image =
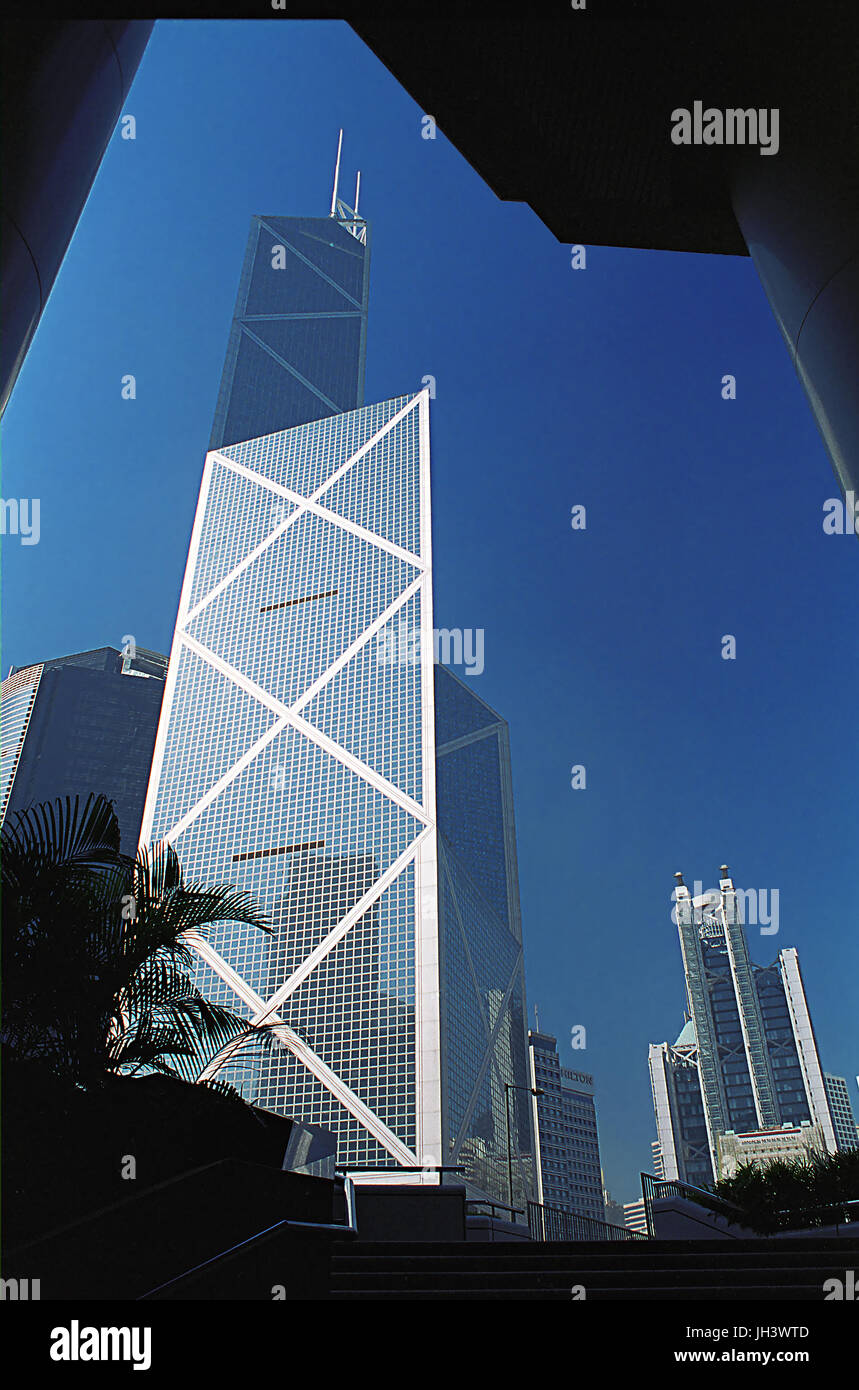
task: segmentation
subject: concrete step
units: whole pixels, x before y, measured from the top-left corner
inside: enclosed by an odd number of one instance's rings
[[[359,1243],[335,1247],[332,1268],[332,1297],[343,1300],[528,1300],[571,1301],[573,1285],[583,1285],[587,1301],[823,1301],[825,1280],[859,1264],[859,1242],[822,1238],[818,1240],[719,1241],[690,1247],[689,1242],[475,1243]]]
[[[774,1289],[771,1284],[744,1288],[724,1286],[718,1289],[698,1287],[654,1286],[647,1288],[587,1288],[587,1301],[654,1301],[753,1302],[822,1301],[823,1293],[821,1287],[807,1285]],[[341,1289],[335,1285],[331,1294],[332,1299],[343,1301],[417,1301],[493,1301],[497,1299],[521,1301],[573,1301],[569,1290],[546,1289],[496,1290],[418,1289],[404,1290],[399,1285],[385,1290]]]
[[[673,1257],[636,1261],[582,1257],[575,1251],[559,1256],[527,1254],[485,1258],[469,1253],[458,1257],[454,1255],[427,1255],[418,1248],[406,1254],[350,1255],[334,1255],[334,1268],[341,1271],[406,1270],[419,1268],[423,1270],[505,1270],[528,1271],[577,1269],[596,1273],[604,1271],[644,1272],[650,1274],[660,1271],[714,1271],[723,1276],[758,1268],[772,1271],[795,1272],[845,1269],[845,1257],[834,1257],[831,1252],[810,1252],[782,1259],[770,1252],[762,1252],[758,1257],[707,1259],[703,1256]]]
[[[859,1258],[859,1241],[820,1238],[799,1240],[676,1242],[660,1241],[606,1242],[367,1242],[338,1243],[333,1247],[336,1258],[364,1256],[443,1258],[487,1260],[567,1259],[572,1256],[581,1261],[593,1261],[618,1265],[664,1263],[699,1263],[703,1268],[719,1262],[758,1259],[763,1255],[782,1263],[799,1262],[823,1255],[834,1263],[842,1263],[846,1257]]]
[[[333,1286],[379,1290],[395,1286],[406,1290],[412,1288],[483,1288],[489,1290],[533,1288],[568,1288],[578,1282],[586,1287],[623,1288],[648,1288],[654,1284],[715,1289],[728,1285],[739,1288],[762,1286],[781,1289],[800,1286],[814,1286],[822,1291],[824,1281],[834,1273],[830,1266],[785,1272],[763,1267],[728,1271],[696,1271],[691,1274],[681,1271],[601,1271],[594,1274],[574,1268],[536,1270],[498,1269],[426,1269],[413,1266],[407,1269],[376,1268],[364,1270],[345,1270],[335,1265],[332,1274]]]
[[[818,1241],[711,1242],[704,1248],[683,1242],[499,1244],[439,1243],[359,1243],[335,1248],[332,1269],[332,1297],[343,1300],[527,1300],[572,1301],[572,1286],[583,1285],[587,1301],[635,1300],[730,1301],[823,1301],[825,1280],[859,1264],[859,1244],[822,1238]]]

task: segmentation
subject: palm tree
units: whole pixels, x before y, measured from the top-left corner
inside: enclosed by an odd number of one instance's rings
[[[205,999],[192,981],[194,938],[204,940],[210,926],[229,920],[271,931],[251,896],[230,886],[184,883],[177,853],[164,842],[141,851],[135,860],[120,852],[120,829],[111,803],[103,796],[90,796],[81,809],[78,798],[37,805],[10,818],[0,837],[3,921],[3,1041],[10,1057],[44,1064],[82,1087],[90,1087],[109,1077],[159,1071],[194,1081],[227,1043],[266,1045],[271,1030],[253,1028],[238,1013]]]
[[[761,1235],[799,1225],[820,1226],[841,1223],[850,1204],[859,1200],[859,1150],[811,1155],[807,1158],[773,1159],[760,1164],[742,1163],[733,1175],[714,1182],[713,1191],[742,1208],[749,1226]]]

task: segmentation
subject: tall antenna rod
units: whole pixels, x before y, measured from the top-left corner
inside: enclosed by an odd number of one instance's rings
[[[338,147],[333,188],[330,215],[333,217],[336,213],[336,203],[338,190],[341,153],[342,147],[343,131],[341,127],[339,135]]]
[[[356,181],[356,187],[355,202],[353,212],[353,220],[351,230],[353,236],[357,236],[358,202],[360,187],[360,171],[358,171]]]

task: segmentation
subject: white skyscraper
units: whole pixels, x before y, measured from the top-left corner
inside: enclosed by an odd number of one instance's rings
[[[430,570],[428,394],[422,392],[209,453],[206,463],[179,610],[142,838],[170,840],[191,880],[240,883],[266,908],[277,931],[272,939],[229,924],[197,949],[202,960],[198,984],[209,997],[243,1006],[249,1018],[274,1024],[287,1057],[278,1072],[280,1097],[265,1059],[256,1083],[263,1102],[333,1129],[342,1137],[341,1158],[359,1165],[394,1160],[409,1166],[441,1155],[437,872],[432,617]],[[402,617],[423,640],[406,662],[383,661],[379,634]],[[313,910],[334,899],[339,911]]]
[[[749,1140],[749,1152],[765,1152],[761,1135],[774,1134],[782,1150],[794,1133],[804,1152],[810,1126],[824,1151],[834,1152],[838,1146],[796,949],[784,947],[767,967],[755,966],[750,959],[736,887],[724,864],[718,889],[692,898],[679,873],[674,895],[687,992],[687,1019],[674,1044],[651,1044],[649,1051],[650,1074],[663,1176],[703,1187],[720,1174],[720,1145],[725,1134]]]

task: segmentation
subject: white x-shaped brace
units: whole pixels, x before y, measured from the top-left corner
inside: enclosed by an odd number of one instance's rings
[[[416,855],[422,840],[431,834],[431,827],[426,827],[416,841],[396,860],[373,886],[270,999],[266,1001],[203,939],[196,934],[189,934],[189,941],[201,957],[233,990],[252,1011],[251,1024],[269,1024],[276,1036],[393,1157],[404,1166],[419,1166],[418,1157],[398,1137],[310,1047],[296,1032],[283,1022],[277,1008],[302,982],[407,865]],[[214,1076],[244,1043],[241,1038],[224,1046],[201,1073],[200,1081]]]
[[[277,1037],[393,1157],[406,1166],[418,1165],[417,1157],[281,1018],[277,1008],[294,992],[417,855],[420,844],[434,831],[434,820],[422,805],[302,718],[299,713],[336,674],[391,621],[394,615],[431,581],[428,568],[420,557],[321,506],[317,499],[421,402],[419,395],[405,405],[307,498],[216,452],[210,459],[210,468],[216,462],[293,504],[294,510],[199,602],[179,616],[176,635],[180,642],[219,673],[275,714],[275,722],[168,832],[164,839],[172,844],[286,726],[291,726],[414,817],[423,827],[418,836],[266,1002],[205,940],[195,934],[188,939],[201,957],[252,1011],[252,1022],[271,1024]],[[305,512],[313,513],[406,561],[419,572],[400,594],[289,707],[192,637],[187,626]],[[232,1043],[220,1051],[206,1067],[200,1079],[215,1075],[241,1043]]]

